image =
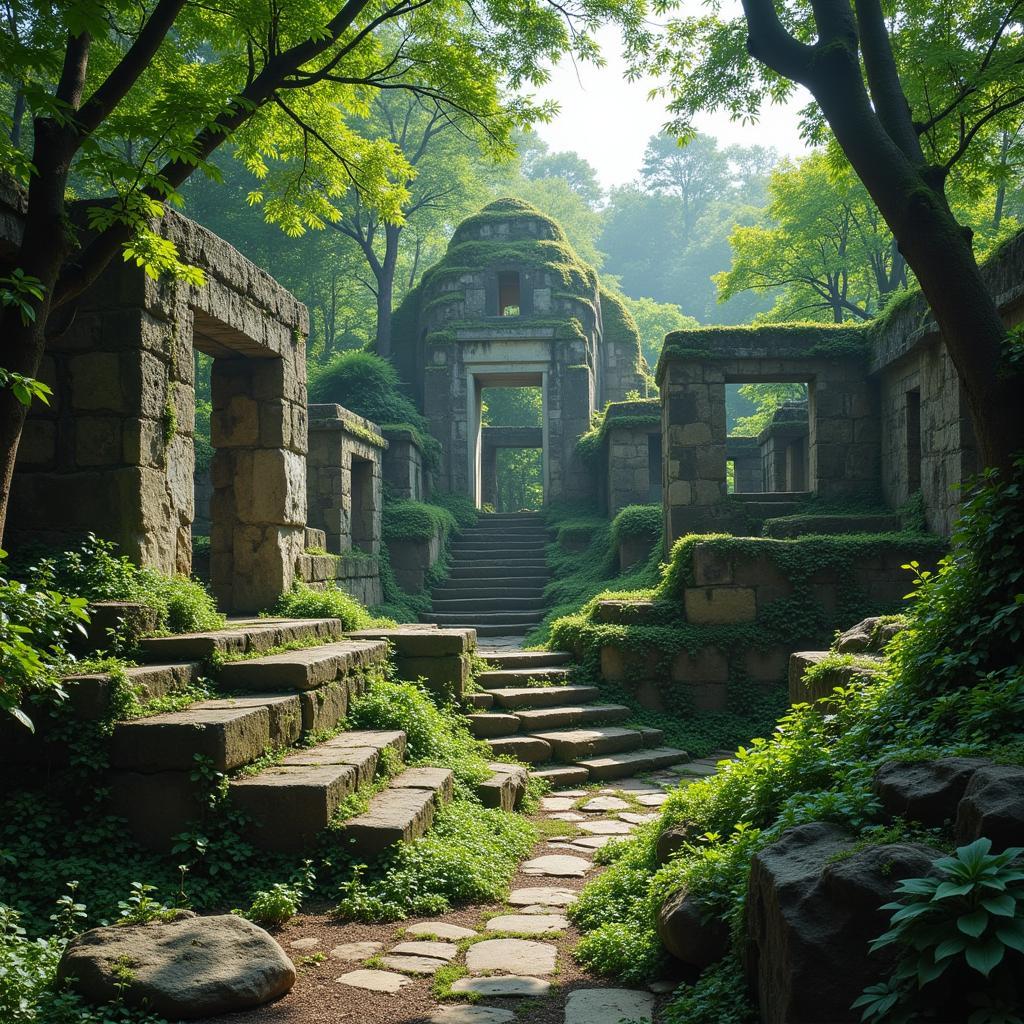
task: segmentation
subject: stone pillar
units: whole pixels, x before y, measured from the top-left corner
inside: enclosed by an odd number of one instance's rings
[[[496,506],[498,493],[497,482],[497,449],[494,445],[487,442],[487,436],[483,433],[482,438],[481,465],[481,504]]]
[[[265,609],[292,586],[296,562],[303,550],[306,512],[305,414],[295,418],[289,398],[299,387],[284,359],[216,358],[211,371],[212,406],[211,438],[215,451],[212,468],[214,495],[211,505],[211,586],[219,604],[229,611],[249,613]]]

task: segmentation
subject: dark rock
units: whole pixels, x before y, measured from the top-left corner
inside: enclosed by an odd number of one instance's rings
[[[656,856],[659,864],[665,864],[686,844],[695,841],[697,834],[693,826],[685,823],[668,827],[661,832],[656,842]]]
[[[905,627],[905,623],[898,619],[890,619],[886,620],[881,617],[870,617],[863,620],[841,634],[833,648],[840,653],[882,653],[890,640]]]
[[[173,921],[95,928],[70,941],[58,966],[57,978],[91,1003],[106,1003],[120,998],[130,1007],[142,1008],[172,1020],[203,1018],[259,1006],[288,992],[296,980],[295,968],[276,941],[267,932],[243,918],[231,915],[204,917],[182,913]]]
[[[836,1024],[859,1021],[860,1013],[849,1008],[867,985],[879,981],[891,966],[891,953],[868,954],[868,943],[887,928],[889,913],[878,908],[890,900],[899,879],[927,875],[940,851],[921,846],[894,844],[856,850],[852,836],[836,826],[815,822],[788,830],[780,840],[756,854],[752,863],[747,902],[745,965],[748,981],[758,1000],[762,1024]]]
[[[87,636],[77,641],[78,649],[90,652],[109,649],[113,637],[129,644],[154,632],[158,623],[158,613],[156,609],[139,603],[110,601],[106,602],[95,602],[89,605],[90,622],[87,628]]]
[[[990,764],[978,769],[970,779],[957,810],[954,836],[959,845],[967,844],[984,835],[992,841],[994,853],[1012,846],[1024,846],[1024,767]]]
[[[958,805],[975,771],[991,763],[985,759],[948,757],[929,761],[913,762],[894,761],[881,765],[875,773],[874,790],[889,817],[900,817],[934,827],[956,818]]]
[[[657,931],[662,943],[669,952],[683,963],[700,968],[708,967],[725,956],[729,945],[729,930],[725,921],[719,916],[709,915],[706,907],[688,895],[684,888],[667,900],[659,911],[657,919]]]

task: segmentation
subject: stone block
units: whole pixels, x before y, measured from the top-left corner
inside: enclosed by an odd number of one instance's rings
[[[692,567],[694,579],[697,586],[710,586],[746,582],[748,581],[733,578],[733,567],[731,559],[713,545],[699,543],[693,548],[692,561]]]
[[[748,678],[754,681],[770,683],[785,682],[788,677],[787,673],[790,654],[788,648],[782,645],[775,645],[764,650],[753,648],[748,650],[744,657],[744,670]]]
[[[211,416],[211,442],[216,448],[239,447],[255,448],[259,443],[259,407],[257,402],[248,395],[238,394],[229,398],[223,408],[215,409]]]
[[[671,664],[670,677],[673,682],[690,683],[726,683],[729,675],[728,657],[726,653],[715,647],[704,647],[693,653],[684,650],[676,654]]]
[[[608,645],[601,648],[600,656],[602,678],[610,682],[636,681],[653,678],[656,674],[660,654],[655,650],[639,651],[626,650]]]
[[[302,709],[302,730],[304,734],[320,732],[332,729],[342,721],[347,713],[350,691],[348,680],[332,682],[313,690],[303,692],[299,695]]]
[[[470,659],[468,655],[450,655],[441,657],[404,657],[400,656],[396,658],[396,670],[400,678],[421,682],[434,694],[445,699],[461,700],[463,690],[470,678]]]
[[[115,352],[89,352],[69,358],[67,365],[71,380],[71,396],[72,406],[75,411],[106,411],[125,414],[131,410],[122,388],[119,355]]]
[[[654,602],[649,600],[600,600],[593,612],[593,620],[601,623],[631,625],[641,625],[651,622],[654,609]]]
[[[42,466],[52,463],[56,456],[57,434],[57,423],[39,417],[31,416],[26,420],[19,443],[17,457],[19,466]]]
[[[471,653],[476,647],[476,629],[439,629],[428,624],[412,624],[392,629],[374,629],[357,631],[347,634],[352,639],[380,639],[389,641],[398,657],[413,658],[436,658]]]
[[[705,624],[709,625],[753,621],[756,617],[756,601],[754,589],[730,586],[694,587],[686,588],[684,594],[684,606],[687,620],[696,624]]]

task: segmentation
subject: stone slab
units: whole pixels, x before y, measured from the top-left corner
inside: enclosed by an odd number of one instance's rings
[[[668,799],[668,794],[664,793],[651,793],[647,794],[638,794],[635,798],[636,802],[643,806],[654,807],[661,807]]]
[[[315,689],[343,676],[387,660],[387,645],[382,641],[345,641],[231,662],[221,666],[218,675],[220,684],[227,689],[252,691],[290,689],[303,691]]]
[[[438,1007],[427,1019],[427,1024],[513,1024],[517,1015],[512,1011],[500,1008],[468,1005]]]
[[[425,624],[416,628],[373,629],[350,632],[347,636],[357,640],[385,640],[393,645],[396,655],[401,658],[440,657],[465,654],[473,651],[476,646],[476,631],[470,628],[456,629],[424,628],[430,624]]]
[[[685,760],[687,756],[684,751],[666,747],[661,747],[614,754],[581,760],[579,766],[585,768],[593,779],[608,780],[630,776],[639,772],[672,765]]]
[[[625,812],[618,815],[621,820],[634,825],[638,825],[645,824],[658,819],[660,815],[656,813],[648,813],[640,814],[633,812]]]
[[[527,887],[514,890],[510,893],[507,902],[513,906],[532,906],[536,905],[548,907],[566,907],[575,901],[578,895],[575,891],[569,889],[557,887]]]
[[[588,861],[578,857],[566,855],[545,855],[523,863],[521,870],[528,875],[555,877],[583,877],[590,871],[593,865]]]
[[[360,856],[376,854],[400,841],[410,841],[423,835],[432,824],[435,807],[434,792],[421,789],[394,789],[388,788],[377,794],[371,799],[368,811],[345,822],[342,831],[348,850]]]
[[[503,708],[514,710],[522,708],[548,708],[568,704],[582,704],[596,700],[599,696],[599,691],[596,687],[584,686],[556,686],[554,687],[529,687],[497,688],[489,691],[494,697],[496,704]]]
[[[556,758],[567,761],[574,761],[607,753],[615,753],[632,750],[644,745],[643,735],[637,730],[611,726],[605,727],[571,729],[533,732],[532,736],[547,743]]]
[[[590,800],[581,806],[581,810],[588,812],[601,812],[616,811],[620,810],[624,811],[629,809],[629,803],[618,797],[612,796],[600,796]]]
[[[552,819],[575,823],[585,820],[586,816],[575,811],[566,811],[562,812],[555,812],[548,815]]]
[[[454,775],[452,770],[446,768],[426,767],[414,767],[407,769],[390,780],[389,787],[393,789],[412,789],[429,790],[436,794],[437,800],[443,803],[450,801],[454,794]]]
[[[578,785],[589,781],[590,775],[586,768],[571,766],[560,766],[546,769],[534,770],[530,772],[532,777],[543,779],[551,784],[556,789],[563,785]]]
[[[410,979],[401,974],[386,971],[365,969],[359,969],[338,977],[335,981],[349,986],[379,993],[395,994],[403,987],[410,983]]]
[[[488,931],[495,931],[537,935],[560,932],[568,929],[568,920],[562,915],[547,913],[530,915],[522,914],[509,914],[496,916],[488,920],[485,926]]]
[[[388,952],[392,955],[400,955],[426,957],[446,962],[452,961],[458,952],[458,947],[453,943],[441,941],[423,940],[401,942]]]
[[[565,1024],[617,1024],[621,1021],[628,1021],[632,1024],[648,1024],[653,1020],[654,996],[649,992],[609,988],[577,989],[569,993],[565,1007]]]
[[[545,797],[540,800],[540,808],[542,811],[555,812],[562,812],[572,810],[575,804],[574,800],[567,797],[558,796],[554,797]]]
[[[159,637],[147,637],[138,642],[145,662],[169,662],[191,660],[203,661],[215,654],[241,654],[265,650],[289,642],[313,636],[326,643],[342,637],[342,622],[337,619],[269,619],[244,622],[233,622],[224,630]]]
[[[380,962],[386,967],[391,970],[410,974],[427,975],[433,974],[443,966],[445,962],[441,960],[429,957],[397,954],[386,954],[380,958]]]
[[[440,939],[447,940],[457,940],[474,937],[479,934],[472,929],[440,921],[424,921],[405,928],[406,934],[436,936]]]
[[[636,827],[624,821],[608,820],[598,820],[596,821],[584,821],[579,824],[580,829],[596,836],[629,835]]]
[[[461,978],[453,983],[451,990],[457,993],[474,993],[482,997],[543,997],[549,994],[552,985],[547,980],[533,977],[513,976]]]
[[[516,975],[543,976],[553,974],[556,968],[557,950],[555,946],[530,940],[507,938],[486,940],[470,945],[466,952],[466,968],[472,975],[488,972],[498,972]]]
[[[254,696],[242,696],[205,700],[191,704],[188,710],[196,711],[219,710],[266,707],[269,714],[269,726],[271,745],[278,747],[287,747],[297,742],[304,731],[300,695],[292,694],[273,694],[267,693]]]
[[[329,955],[334,959],[353,962],[366,960],[377,954],[382,948],[382,943],[373,941],[357,941],[340,944],[331,949]]]
[[[544,740],[539,738],[526,736],[513,736],[493,739],[487,741],[493,754],[501,756],[510,756],[529,763],[542,763],[551,759],[552,753],[552,747]]]

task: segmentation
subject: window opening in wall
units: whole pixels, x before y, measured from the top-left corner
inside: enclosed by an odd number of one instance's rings
[[[919,388],[906,392],[906,438],[908,493],[913,494],[921,489],[921,464],[922,460],[921,441],[921,426],[920,393]]]
[[[808,384],[797,381],[755,381],[726,384],[726,417],[730,457],[727,463],[727,484],[729,493],[803,492],[813,489],[813,482],[808,479],[809,451]]]
[[[210,579],[211,502],[213,497],[212,464],[214,451],[211,440],[211,372],[214,358],[196,349],[194,355],[195,407],[194,452],[195,457],[194,474],[194,516],[192,526],[192,574],[206,582]]]
[[[662,494],[662,438],[660,433],[647,434],[648,452],[648,502],[653,503],[660,503]]]
[[[353,547],[368,552],[372,551],[373,533],[373,463],[369,460],[353,456],[351,463],[351,538]]]
[[[499,316],[520,316],[520,276],[518,272],[508,271],[510,272],[498,272],[498,291],[499,295],[498,308]]]

